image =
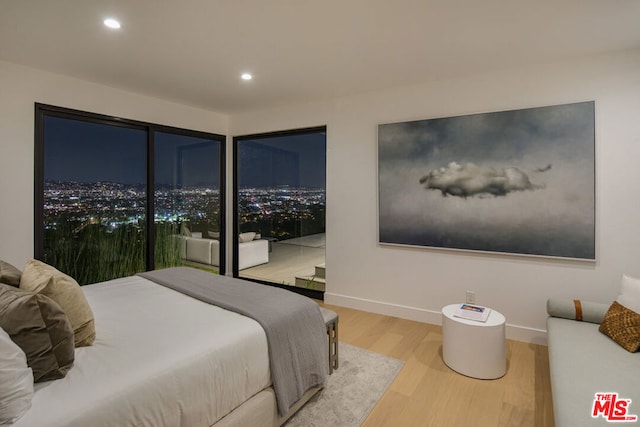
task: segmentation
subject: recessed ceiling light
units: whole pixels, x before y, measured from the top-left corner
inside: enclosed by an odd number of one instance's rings
[[[245,80],[252,80],[253,76],[249,73],[243,73],[241,76],[242,79]]]
[[[120,29],[121,27],[121,25],[119,21],[115,19],[111,18],[108,18],[103,21],[103,22],[106,27],[113,29]]]

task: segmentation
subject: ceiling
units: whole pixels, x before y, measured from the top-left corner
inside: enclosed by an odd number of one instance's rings
[[[148,95],[227,114],[422,83],[448,77],[474,74],[611,51],[640,48],[640,0],[183,0],[0,0],[0,59]],[[101,23],[107,16],[121,20],[122,28],[118,31],[109,30]],[[240,74],[246,71],[253,73],[254,79],[248,82],[240,79]]]

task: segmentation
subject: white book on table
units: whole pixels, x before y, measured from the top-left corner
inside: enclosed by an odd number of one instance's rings
[[[483,322],[487,320],[490,313],[491,309],[481,306],[466,303],[459,306],[454,313],[454,316],[461,318]]]

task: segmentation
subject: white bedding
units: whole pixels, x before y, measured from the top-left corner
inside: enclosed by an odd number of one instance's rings
[[[252,319],[202,302],[139,277],[134,276],[82,287],[95,316],[96,338],[93,346],[76,349],[75,364],[64,379],[37,384],[31,409],[14,426],[155,426],[210,426],[250,397],[271,384],[266,336],[261,326]]]

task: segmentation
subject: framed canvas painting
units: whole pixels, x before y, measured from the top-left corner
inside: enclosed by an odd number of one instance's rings
[[[595,260],[595,114],[594,101],[570,104],[378,125],[379,243],[419,246],[456,250],[465,250],[588,260]]]

